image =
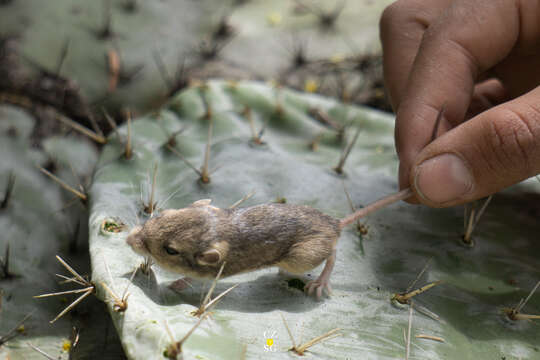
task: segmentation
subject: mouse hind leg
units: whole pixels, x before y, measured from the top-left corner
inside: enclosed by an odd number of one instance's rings
[[[325,266],[319,277],[315,280],[308,283],[304,288],[310,296],[314,291],[319,299],[324,289],[329,293],[331,292],[329,281],[335,262],[336,256],[336,240],[330,241],[326,238],[315,241],[300,242],[294,245],[283,260],[276,264],[279,268],[294,274],[301,274],[313,269],[326,260]]]
[[[315,290],[317,299],[321,298],[323,290],[326,290],[327,294],[331,296],[332,290],[330,284],[330,277],[335,264],[336,258],[336,251],[335,247],[332,251],[331,255],[327,258],[325,266],[323,270],[317,279],[309,282],[305,285],[304,290],[308,292],[308,295],[311,295]]]

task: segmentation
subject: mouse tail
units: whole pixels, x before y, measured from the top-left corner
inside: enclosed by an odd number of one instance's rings
[[[413,191],[409,188],[407,188],[398,192],[387,196],[383,198],[371,203],[364,207],[351,214],[340,221],[340,229],[371,213],[398,201],[404,200],[409,198],[413,195]]]

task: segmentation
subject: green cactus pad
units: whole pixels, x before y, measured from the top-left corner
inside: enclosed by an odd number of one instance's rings
[[[134,120],[131,131],[134,155],[127,161],[123,156],[123,144],[127,131],[125,125],[102,150],[91,190],[90,245],[94,281],[99,298],[106,301],[129,359],[160,359],[171,342],[163,322],[167,322],[175,340],[181,339],[198,320],[190,314],[197,308],[210,283],[197,281],[180,293],[169,289],[170,283],[181,277],[154,266],[148,275],[138,272],[129,288],[128,308],[123,312],[115,312],[103,284],[121,295],[128,285],[131,274],[145,260],[126,245],[127,231],[103,234],[102,225],[106,219],[115,219],[132,227],[147,220],[142,207],[149,200],[155,163],[157,168],[154,196],[159,208],[182,208],[199,199],[211,198],[215,206],[226,208],[254,190],[255,194],[240,207],[286,199],[287,204],[306,204],[340,219],[351,213],[344,189],[345,185],[356,208],[396,191],[397,158],[393,145],[393,118],[386,114],[258,83],[213,81],[177,94],[162,111]],[[185,359],[240,359],[244,350],[247,358],[290,358],[292,345],[280,316],[285,317],[298,344],[340,327],[340,336],[306,350],[314,359],[385,359],[406,358],[405,334],[409,325],[409,307],[392,303],[392,295],[403,292],[430,260],[429,266],[414,288],[440,279],[445,282],[414,298],[414,309],[411,330],[410,359],[489,359],[538,358],[540,327],[536,321],[510,321],[500,310],[514,305],[526,296],[540,278],[537,256],[540,246],[537,240],[540,184],[533,179],[496,195],[474,234],[477,246],[469,248],[462,246],[463,208],[433,209],[401,203],[390,206],[362,220],[368,228],[360,238],[354,226],[344,229],[338,244],[337,261],[331,280],[334,296],[318,301],[305,295],[296,285],[319,276],[322,266],[302,276],[281,275],[274,267],[219,280],[215,295],[238,283],[183,345]],[[210,119],[214,124],[210,160],[210,184],[200,184],[199,175],[166,147],[172,133],[186,127],[175,139],[175,150],[198,168],[203,161]],[[337,124],[349,124],[342,142],[338,133],[308,114],[313,107],[328,113]],[[343,148],[358,128],[361,132],[341,175],[334,171]],[[254,144],[248,119],[243,115],[247,106],[257,131],[266,123],[261,145]],[[540,314],[540,292],[523,307],[522,313]],[[416,334],[441,337],[445,342],[416,338]]]
[[[39,172],[38,166],[45,166],[50,159],[57,165],[57,174],[72,184],[77,184],[67,164],[72,164],[76,174],[82,176],[91,174],[97,155],[96,150],[85,141],[57,137],[45,139],[42,149],[30,146],[30,138],[36,122],[23,111],[11,106],[0,106],[0,203],[4,203],[7,185],[12,177],[14,185],[10,198],[0,210],[0,263],[5,264],[6,245],[10,250],[8,276],[0,269],[0,339],[10,333],[26,316],[30,314],[26,321],[12,333],[18,336],[0,345],[0,358],[13,360],[24,359],[44,359],[43,355],[32,349],[29,343],[57,359],[92,359],[96,352],[104,349],[114,357],[104,355],[103,359],[120,359],[123,355],[113,330],[106,333],[111,321],[100,302],[88,300],[76,308],[77,315],[68,314],[53,324],[48,323],[75,298],[71,295],[34,299],[34,295],[69,290],[72,285],[57,285],[62,279],[55,277],[55,273],[69,275],[55,260],[55,255],[62,254],[77,270],[82,271],[87,268],[88,256],[85,250],[87,243],[86,211],[77,203],[67,211],[62,211],[69,198],[59,186]],[[78,346],[71,346],[72,326],[80,329]],[[78,249],[72,247],[74,237],[78,238]],[[79,221],[81,222],[79,232],[75,231]]]
[[[0,7],[0,36],[17,36],[22,57],[17,64],[29,71],[30,63],[53,74],[60,68],[60,75],[77,83],[84,98],[90,103],[118,110],[128,107],[136,111],[143,111],[162,103],[168,93],[177,86],[174,79],[177,68],[185,59],[189,77],[205,79],[211,77],[288,79],[287,70],[293,63],[294,54],[300,44],[304,44],[306,60],[317,62],[321,60],[338,62],[347,57],[379,53],[377,25],[380,14],[390,0],[333,2],[326,4],[309,0],[301,1],[308,6],[301,9],[288,0],[270,1],[197,1],[163,2],[137,0],[133,11],[125,6],[130,0],[105,0],[82,2],[70,0],[58,0],[44,8],[38,0],[14,1]],[[114,50],[119,55],[121,70],[116,86],[112,87],[107,55]],[[344,5],[333,27],[321,27],[317,14],[320,7],[325,14]],[[361,85],[362,79],[358,72],[344,69],[355,81],[350,85]],[[216,35],[222,19],[230,29],[226,35]],[[318,73],[308,72],[307,80],[314,78],[320,88],[323,81]],[[306,77],[302,75],[288,82],[302,88]],[[163,80],[158,65],[161,61],[168,76],[169,85]],[[210,52],[215,47],[223,50],[214,57],[201,53]],[[63,63],[59,65],[67,43],[67,50]],[[110,26],[106,28],[107,18],[109,14]],[[59,107],[66,105],[60,101]]]

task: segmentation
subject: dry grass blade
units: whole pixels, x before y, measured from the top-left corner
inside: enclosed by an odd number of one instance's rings
[[[52,320],[49,322],[52,324],[68,312],[88,296],[93,293],[94,289],[93,287],[89,288],[88,288],[87,292],[86,292],[69,305]]]
[[[525,299],[524,301],[520,302],[520,304],[515,308],[517,313],[521,312],[522,309],[530,299],[532,296],[540,286],[540,281],[537,282],[537,283]]]
[[[83,185],[82,184],[81,178],[79,176],[76,172],[71,162],[68,162],[73,178],[77,180],[78,185],[79,189],[82,193],[84,193],[86,192]]]
[[[58,114],[55,118],[64,124],[70,127],[81,134],[86,136],[96,142],[100,144],[106,144],[106,138],[89,129],[70,119],[60,114]]]
[[[63,260],[60,256],[56,255],[56,259],[73,275],[80,281],[87,285],[88,286],[93,286],[91,283],[86,280],[79,274],[68,264]]]
[[[210,310],[213,306],[217,304],[217,302],[221,299],[231,291],[239,285],[240,284],[235,284],[223,292],[215,298],[213,299],[206,305],[205,310],[206,311]]]
[[[7,332],[6,335],[0,336],[0,346],[4,344],[14,338],[18,336],[19,334],[16,330],[21,326],[34,314],[36,310],[35,310],[30,313],[24,316],[24,318],[20,321]]]
[[[341,334],[335,334],[342,329],[336,328],[324,334],[314,338],[311,340],[305,343],[300,345],[294,349],[292,349],[300,355],[304,355],[302,354],[309,348],[315,345],[324,341],[326,341],[336,337],[341,336]]]
[[[130,277],[129,282],[124,291],[122,295],[122,299],[127,299],[128,294],[128,290],[131,285],[133,282],[133,280],[138,270],[138,268],[135,268],[135,269]]]
[[[158,166],[157,161],[154,165],[152,181],[150,194],[148,202],[144,207],[144,211],[152,217],[154,212],[155,211],[157,202],[153,201],[155,200],[155,192],[156,186],[157,172]]]
[[[237,207],[244,202],[251,198],[255,193],[255,191],[251,191],[250,193],[246,195],[242,198],[233,204],[234,205],[229,206],[229,209],[233,209]]]
[[[108,92],[112,92],[116,90],[119,80],[120,70],[121,66],[121,62],[120,57],[118,53],[115,49],[109,49],[106,56],[108,72],[109,72],[109,81]]]
[[[445,343],[445,341],[443,338],[435,336],[423,334],[419,334],[415,336],[415,338],[420,339],[426,339],[435,341],[443,343]]]
[[[415,310],[418,312],[423,314],[436,321],[441,321],[440,316],[439,316],[425,307],[421,305],[417,304],[415,304]]]
[[[113,300],[113,310],[117,312],[121,312],[126,311],[128,306],[127,301],[129,295],[128,290],[139,268],[135,268],[130,277],[129,282],[126,287],[120,298],[114,290],[110,288],[102,281],[101,284],[105,290],[109,293]],[[112,286],[115,286],[111,275],[107,265],[106,264],[107,271],[109,275],[111,282]]]
[[[394,295],[391,300],[395,300],[402,304],[407,304],[411,298],[420,294],[443,282],[442,280],[438,280],[438,281],[433,282],[415,290],[407,293],[398,294],[394,294]]]
[[[200,172],[201,172],[200,178],[201,182],[206,184],[210,182],[209,165],[210,154],[211,148],[211,143],[213,127],[213,118],[209,116],[208,133],[207,143],[206,145],[204,157],[204,161]]]
[[[493,195],[489,195],[486,199],[478,211],[477,208],[477,202],[474,202],[470,207],[470,212],[468,204],[464,207],[464,212],[465,232],[463,238],[463,242],[468,245],[472,246],[474,243],[472,238],[472,234],[474,230],[478,224],[487,207],[492,199]]]
[[[103,282],[100,282],[100,283],[106,291],[113,299],[114,300],[113,302],[114,304],[121,303],[121,300],[119,296]]]
[[[482,206],[478,212],[473,225],[473,230],[477,225],[480,219],[484,213],[491,200],[493,197],[493,195],[490,195],[485,201]]]
[[[468,213],[468,220],[466,217],[466,226],[465,233],[463,239],[463,241],[467,244],[471,244],[472,246],[472,239],[471,237],[474,226],[474,220],[476,213],[476,207],[473,205],[470,211],[470,213]]]
[[[184,337],[179,341],[182,345],[200,325],[209,315],[210,314],[204,314],[192,328],[184,336]]]
[[[56,258],[75,278],[72,279],[59,275],[59,277],[65,278],[71,282],[75,282],[79,284],[86,285],[86,288],[78,289],[46,294],[35,296],[33,298],[41,298],[61,295],[83,293],[83,294],[72,303],[68,306],[49,323],[53,323],[69,311],[86,297],[94,292],[95,288],[93,284],[86,280],[80,275],[69,265],[59,256],[57,254]]]
[[[288,325],[285,319],[281,313],[280,315],[285,326],[288,334],[290,338],[293,345],[292,349],[296,349],[297,347],[294,338]]]
[[[161,120],[163,115],[159,114],[158,116],[158,120],[160,120],[158,124],[164,133],[167,138],[167,140],[164,146],[170,145],[170,146],[174,147],[178,144],[177,143],[176,137],[180,134],[184,132],[188,127],[189,126],[185,124],[178,129],[174,131],[170,134],[169,132],[163,124]]]
[[[204,120],[205,119],[211,120],[213,113],[212,108],[208,100],[206,95],[209,88],[207,84],[202,84],[200,87],[200,94],[203,105],[205,109],[205,113],[203,116]]]
[[[220,268],[217,275],[212,284],[204,300],[203,301],[203,305],[207,304],[217,284],[217,282],[220,278],[224,268],[226,264],[226,262],[224,262]]]
[[[538,320],[540,319],[540,315],[534,315],[518,313],[513,315],[515,321],[516,320]]]
[[[333,129],[339,132],[343,130],[343,126],[332,119],[328,113],[323,110],[319,108],[312,108],[308,110],[308,114],[312,116],[315,119],[323,124],[328,126]]]
[[[417,282],[425,272],[429,266],[433,258],[432,256],[429,260],[428,258],[428,260],[423,268],[417,276],[409,285],[405,291],[405,293],[407,293],[411,291],[411,290]]]
[[[84,202],[88,200],[88,199],[87,195],[79,191],[72,187],[56,176],[47,170],[42,167],[39,167],[39,170],[46,175],[56,182],[62,187],[68,191],[72,193],[78,197]]]
[[[71,350],[72,350],[78,345],[80,337],[80,331],[77,327],[73,326],[72,329],[72,333],[70,337],[71,346]],[[70,356],[71,358],[71,353]],[[69,360],[71,360],[70,358]]]
[[[412,326],[413,308],[413,302],[411,301],[409,309],[408,328],[407,336],[406,349],[406,355],[405,359],[408,360],[409,358],[410,353],[411,335]]]
[[[348,144],[343,152],[342,157],[341,155],[338,165],[333,170],[337,172],[335,173],[342,174],[343,172],[343,167],[349,155],[359,136],[361,130],[362,129],[358,128],[351,142]]]
[[[195,316],[200,316],[205,313],[207,309],[207,305],[209,304],[211,296],[215,288],[224,268],[227,262],[223,262],[218,273],[212,283],[210,288],[207,293],[199,308],[191,314]]]
[[[115,121],[110,115],[103,107],[102,110],[106,120],[113,131],[116,135],[119,140],[120,138],[118,131],[118,127]]]
[[[30,343],[27,343],[30,348],[31,346],[31,348],[45,357],[50,360],[58,360],[56,359],[42,350],[35,346]]]
[[[331,339],[337,337],[342,335],[336,333],[342,329],[338,328],[335,328],[324,334],[314,338],[302,344],[297,346],[291,331],[285,319],[281,313],[280,315],[285,327],[293,345],[294,346],[288,350],[293,351],[298,354],[302,356],[307,349],[317,344]]]
[[[151,268],[153,264],[153,261],[151,257],[150,256],[146,256],[144,262],[140,264],[139,268],[140,268],[142,273],[147,276],[150,274]]]
[[[520,320],[525,320],[540,319],[540,315],[536,315],[522,314],[521,311],[526,304],[532,296],[540,286],[540,281],[538,281],[534,287],[525,299],[521,299],[519,303],[513,308],[503,308],[502,311],[504,313],[508,316],[508,318],[515,321]]]
[[[202,177],[202,172],[191,163],[177,150],[173,147],[171,145],[167,144],[167,149],[169,150],[178,157],[189,167],[194,171],[201,177]]]
[[[178,188],[178,189],[174,191],[168,196],[164,199],[156,203],[156,208],[164,208],[169,200],[179,193],[182,189],[183,188]]]
[[[250,108],[247,106],[244,108],[243,115],[248,121],[250,126],[251,134],[252,132],[252,137],[255,138],[257,134],[257,133],[255,129],[255,125],[252,116],[251,108]]]
[[[344,191],[350,208],[353,213],[357,210],[353,203],[352,199],[345,185],[345,181],[342,181]],[[366,235],[368,232],[368,227],[357,219],[356,224],[356,229],[360,235]]]
[[[168,335],[172,343],[167,347],[166,352],[164,355],[170,359],[176,360],[182,352],[182,345],[192,334],[209,315],[210,314],[204,314],[198,321],[184,336],[181,340],[175,341],[174,337],[170,329],[166,320],[164,322],[165,328]]]
[[[66,291],[51,293],[44,294],[35,296],[32,297],[35,298],[42,298],[56,296],[71,294],[75,294],[79,293],[86,292],[89,290],[93,290],[94,288],[93,286],[85,288],[70,290]]]

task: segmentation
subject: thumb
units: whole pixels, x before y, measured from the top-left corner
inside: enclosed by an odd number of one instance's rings
[[[460,204],[484,197],[525,179],[540,173],[540,86],[525,95],[486,111],[449,131],[424,148],[417,157],[410,176],[410,181],[419,201],[429,206],[442,207]]]

